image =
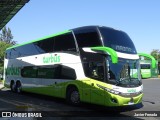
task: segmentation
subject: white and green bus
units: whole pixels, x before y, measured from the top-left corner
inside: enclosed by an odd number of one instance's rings
[[[144,78],[151,78],[153,73],[153,72],[151,71],[157,71],[155,72],[154,73],[158,74],[157,66],[156,61],[154,57],[148,54],[143,53],[139,53],[140,58],[141,56],[149,59],[147,60],[140,60],[141,73],[141,77]]]
[[[11,88],[11,91],[19,93],[23,91],[62,98],[65,98],[69,103],[77,105],[81,102],[86,102],[106,106],[124,106],[129,105],[138,104],[142,102],[143,92],[143,86],[141,80],[139,59],[139,55],[137,54],[136,49],[132,41],[126,33],[122,31],[107,27],[101,26],[86,26],[68,30],[64,32],[56,34],[39,39],[19,45],[14,46],[7,49],[6,52],[4,68],[5,68],[5,86]]]
[[[140,61],[141,73],[141,77],[144,78],[151,78],[151,64],[148,60],[148,62],[142,61]]]

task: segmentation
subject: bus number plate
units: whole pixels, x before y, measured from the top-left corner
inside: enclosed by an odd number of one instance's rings
[[[135,103],[133,102],[128,102],[128,105],[133,105]]]

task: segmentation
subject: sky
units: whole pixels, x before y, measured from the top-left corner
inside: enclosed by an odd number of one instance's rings
[[[92,25],[100,25],[110,27],[121,30],[127,33],[130,37],[134,43],[137,50],[137,52],[150,53],[154,49],[160,49],[160,0],[101,0],[30,0],[30,2],[25,5],[9,22],[6,26],[10,28],[14,37],[13,41],[14,39],[19,44],[33,40],[59,32],[78,27]]]

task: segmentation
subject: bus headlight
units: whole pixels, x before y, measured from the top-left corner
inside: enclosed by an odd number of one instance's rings
[[[118,91],[116,91],[112,89],[107,88],[98,84],[97,85],[98,87],[104,90],[113,94],[116,94],[117,95],[121,93]]]

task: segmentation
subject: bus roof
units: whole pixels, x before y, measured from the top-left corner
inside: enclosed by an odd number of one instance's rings
[[[31,43],[39,41],[52,37],[64,34],[70,32],[71,32],[71,30],[68,30],[54,34],[49,35],[38,39],[27,42],[26,42],[22,44],[18,44],[11,47],[7,48],[7,50],[10,49],[14,48],[25,45]]]
[[[10,49],[25,45],[31,43],[39,41],[52,37],[64,34],[69,32],[79,30],[88,28],[86,29],[90,28],[91,29],[102,27],[106,27],[104,28],[116,30],[118,29],[115,29],[110,27],[95,25],[91,25],[89,26],[85,26],[74,28],[75,29],[65,30],[65,31],[54,34],[47,36],[34,40],[20,44],[15,45],[11,47],[7,48],[7,50]],[[122,31],[120,30],[118,30],[118,31]]]

